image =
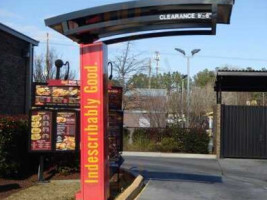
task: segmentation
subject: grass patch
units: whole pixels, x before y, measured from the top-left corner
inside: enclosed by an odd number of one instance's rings
[[[75,200],[75,194],[80,188],[80,182],[74,181],[66,181],[68,182],[60,181],[55,181],[45,184],[38,184],[26,189],[19,192],[13,194],[5,199],[6,200]]]

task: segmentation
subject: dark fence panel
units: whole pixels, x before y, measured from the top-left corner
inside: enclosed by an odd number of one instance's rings
[[[267,158],[267,107],[253,106],[227,106],[223,105],[222,108],[222,156],[226,158]]]

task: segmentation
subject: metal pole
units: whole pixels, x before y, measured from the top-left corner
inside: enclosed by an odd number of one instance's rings
[[[38,181],[40,182],[44,182],[43,169],[44,171],[44,156],[42,155],[41,154],[40,158],[38,170]]]
[[[191,57],[187,56],[187,117],[186,124],[187,128],[189,127],[190,123],[190,109],[189,111],[190,107],[190,58]]]
[[[184,102],[183,104],[184,94],[184,79],[182,79],[182,89],[181,94],[182,92],[181,97],[181,114],[183,117],[183,106]]]
[[[184,113],[183,109],[184,103],[184,79],[182,79],[182,88],[181,103],[181,110],[182,124],[182,128],[184,128],[184,120],[183,122],[184,117],[183,119]]]
[[[151,71],[152,65],[151,67],[152,63],[150,58],[149,60],[149,89],[151,89]]]

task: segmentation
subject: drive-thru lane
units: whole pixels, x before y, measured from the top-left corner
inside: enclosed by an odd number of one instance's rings
[[[262,200],[267,199],[267,160],[233,160],[227,159],[218,161],[214,159],[174,158],[150,157],[124,156],[125,160],[123,167],[133,172],[142,174],[145,178],[147,185],[138,198],[138,200],[193,200],[218,200],[229,200],[233,199],[238,200],[250,199],[257,200]]]

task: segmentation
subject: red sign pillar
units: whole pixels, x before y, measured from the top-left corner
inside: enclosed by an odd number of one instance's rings
[[[107,200],[109,197],[109,174],[108,151],[107,126],[107,81],[108,83],[107,74],[107,48],[105,44],[101,43],[97,43],[93,44],[80,46],[80,56],[81,66],[80,70],[81,78],[81,150],[81,191],[76,194],[76,200]]]

